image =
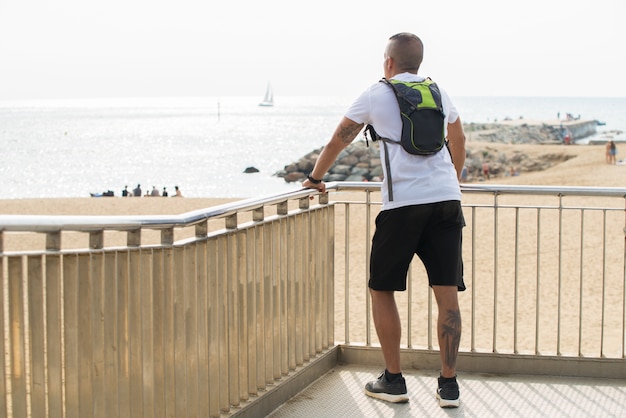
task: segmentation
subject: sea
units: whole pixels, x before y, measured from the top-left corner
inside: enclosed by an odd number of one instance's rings
[[[300,184],[286,182],[275,173],[327,142],[353,98],[337,97],[275,97],[274,107],[259,107],[259,97],[234,97],[154,98],[90,99],[21,101],[0,101],[0,199],[89,197],[111,190],[118,197],[126,185],[130,191],[140,184],[144,194],[155,186],[161,193],[164,187],[172,195],[177,185],[184,196],[200,198],[247,198],[299,190]],[[485,123],[517,118],[551,120],[570,114],[581,119],[601,121],[596,137],[614,139],[620,148],[620,143],[626,144],[626,98],[476,97],[452,97],[463,122]],[[255,167],[259,172],[245,173],[247,167]]]

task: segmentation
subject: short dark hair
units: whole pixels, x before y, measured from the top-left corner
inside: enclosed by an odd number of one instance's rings
[[[406,32],[402,32],[394,35],[389,38],[389,54],[394,60],[399,70],[406,72],[410,72],[417,73],[423,58],[423,43],[419,37],[411,33]]]

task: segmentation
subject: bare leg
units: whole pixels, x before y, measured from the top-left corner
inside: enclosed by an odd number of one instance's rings
[[[456,374],[456,363],[461,335],[461,320],[460,311],[458,303],[458,290],[456,286],[432,286],[438,306],[438,317],[437,330],[442,367],[441,375],[444,377],[454,377]]]
[[[372,313],[377,334],[380,341],[387,370],[391,373],[401,373],[400,360],[400,351],[401,325],[393,291],[378,291],[370,289],[372,301]]]

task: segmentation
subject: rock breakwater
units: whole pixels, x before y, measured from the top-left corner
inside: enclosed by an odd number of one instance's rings
[[[544,154],[532,157],[516,149],[503,150],[490,147],[488,143],[519,144],[563,144],[561,128],[545,124],[472,124],[464,125],[467,138],[466,147],[466,177],[463,181],[481,181],[488,178],[518,175],[525,172],[541,171],[572,157],[565,152]],[[370,142],[368,147],[364,140],[357,140],[342,151],[333,165],[324,177],[324,181],[382,181],[383,174],[379,151],[379,144]],[[310,152],[298,160],[287,165],[274,175],[284,178],[285,182],[301,182],[312,169],[323,147]]]

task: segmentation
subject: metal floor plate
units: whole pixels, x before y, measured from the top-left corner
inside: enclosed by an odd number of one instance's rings
[[[368,381],[376,379],[381,370],[369,367],[350,364],[336,367],[268,416],[273,418],[298,417],[461,417],[626,417],[626,379],[601,379],[543,376],[511,375],[459,374],[458,379],[461,396],[460,408],[444,409],[439,407],[435,395],[438,372],[418,370],[404,371],[410,402],[402,404],[394,404],[367,397],[362,390]]]

